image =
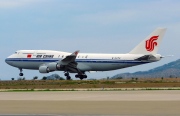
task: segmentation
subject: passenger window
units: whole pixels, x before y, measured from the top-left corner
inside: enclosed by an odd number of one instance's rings
[[[89,56],[87,55],[85,58],[87,58]]]

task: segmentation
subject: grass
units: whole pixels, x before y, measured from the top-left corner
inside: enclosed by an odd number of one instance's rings
[[[47,92],[58,91],[56,92],[65,91],[140,91],[145,90],[145,91],[160,90],[180,90],[180,86],[179,88],[99,88],[83,89],[7,89],[9,90],[5,89],[0,91],[1,92]]]
[[[105,90],[109,88],[115,88],[113,89],[119,88],[117,89],[126,88],[134,88],[136,91],[136,88],[176,88],[180,87],[180,78],[163,78],[163,80],[160,78],[140,78],[137,80],[128,79],[110,80],[82,80],[84,81],[78,80],[72,80],[68,81],[64,80],[34,80],[8,81],[0,81],[0,90],[4,89],[9,90],[21,90],[33,91],[39,89],[44,91],[61,90],[71,90],[71,91],[83,88],[88,89],[88,91],[95,88]]]

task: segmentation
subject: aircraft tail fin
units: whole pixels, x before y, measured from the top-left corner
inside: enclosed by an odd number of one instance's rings
[[[130,50],[129,54],[157,54],[158,49],[164,35],[166,31],[166,28],[158,28],[154,31],[148,36],[139,44],[131,51]]]

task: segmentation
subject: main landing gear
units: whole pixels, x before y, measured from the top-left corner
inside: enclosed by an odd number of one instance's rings
[[[87,78],[87,75],[83,74],[79,74],[75,75],[76,78],[80,78],[82,80],[85,78]]]
[[[84,74],[79,74],[75,75],[76,78],[80,78],[82,80],[85,78],[87,78],[87,75],[83,73]],[[71,78],[68,72],[65,72],[64,75],[66,76],[66,80],[71,80]]]
[[[21,72],[23,71],[21,67],[19,70],[20,70],[19,76],[23,76],[24,74]]]
[[[68,72],[67,71],[64,75],[66,76],[66,80],[71,80],[71,77],[70,77]]]

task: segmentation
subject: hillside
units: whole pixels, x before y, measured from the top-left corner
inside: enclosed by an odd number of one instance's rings
[[[112,77],[113,78],[121,77],[125,78],[140,77],[180,77],[180,59],[175,61],[174,61],[159,67],[146,71],[141,71],[133,73],[126,73],[118,74]]]

